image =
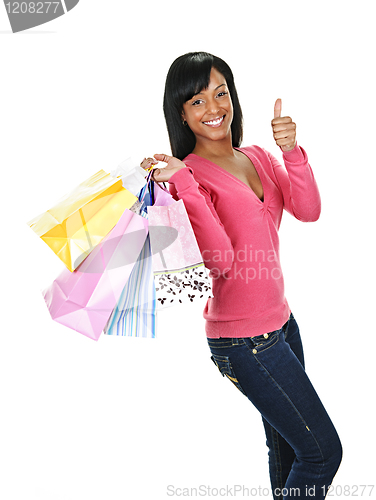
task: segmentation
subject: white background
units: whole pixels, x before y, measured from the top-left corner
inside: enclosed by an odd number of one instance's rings
[[[269,488],[266,446],[260,416],[250,403],[220,375],[210,359],[201,311],[205,304],[167,309],[158,316],[158,340],[102,337],[97,343],[51,320],[40,292],[62,270],[58,260],[25,223],[51,206],[63,195],[99,169],[112,170],[129,155],[143,156],[170,152],[162,109],[165,76],[173,59],[186,52],[204,49],[226,60],[233,70],[245,118],[245,145],[258,144],[282,158],[271,134],[274,100],[281,96],[283,114],[292,116],[298,127],[298,142],[306,149],[321,191],[323,207],[319,222],[304,225],[286,214],[280,232],[287,298],[300,326],[305,348],[307,371],[338,430],[344,449],[344,460],[334,482],[338,497],[344,485],[374,484],[374,352],[375,344],[374,295],[375,87],[375,10],[373,1],[274,1],[126,2],[119,0],[83,0],[67,15],[30,31],[12,35],[5,10],[0,7],[1,99],[0,116],[2,312],[1,357],[1,498],[8,500],[108,500],[168,499],[167,486],[194,488],[204,485],[216,488],[238,484],[250,488]]]

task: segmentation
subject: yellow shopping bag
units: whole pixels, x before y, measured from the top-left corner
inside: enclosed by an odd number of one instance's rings
[[[115,178],[105,172],[100,170],[59,201],[53,208],[29,221],[28,224],[36,233],[53,251],[64,263],[70,271],[74,271],[93,249],[109,232],[118,222],[125,209],[130,208],[138,198],[124,188],[120,178]]]

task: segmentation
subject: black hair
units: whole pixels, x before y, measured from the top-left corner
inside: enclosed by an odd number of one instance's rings
[[[226,80],[233,106],[233,118],[231,126],[232,142],[233,147],[239,147],[242,141],[243,129],[243,122],[242,113],[231,69],[223,60],[211,54],[204,52],[191,52],[177,58],[172,64],[168,72],[166,80],[163,107],[170,143],[173,156],[182,160],[193,151],[196,141],[194,134],[188,126],[182,123],[183,104],[209,85],[211,69],[214,68],[222,74]]]

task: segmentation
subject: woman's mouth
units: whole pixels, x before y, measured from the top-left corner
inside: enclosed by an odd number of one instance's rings
[[[208,121],[202,122],[206,125],[212,127],[219,127],[222,123],[224,119],[225,115],[224,116]]]

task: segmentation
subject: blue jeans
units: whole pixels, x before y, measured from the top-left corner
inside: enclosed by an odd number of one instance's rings
[[[223,376],[227,376],[231,381],[254,405],[261,413],[266,434],[269,451],[269,471],[274,500],[295,498],[306,499],[324,499],[342,458],[342,447],[336,431],[326,411],[305,372],[303,350],[298,326],[293,314],[281,329],[257,337],[208,339],[213,360]]]

